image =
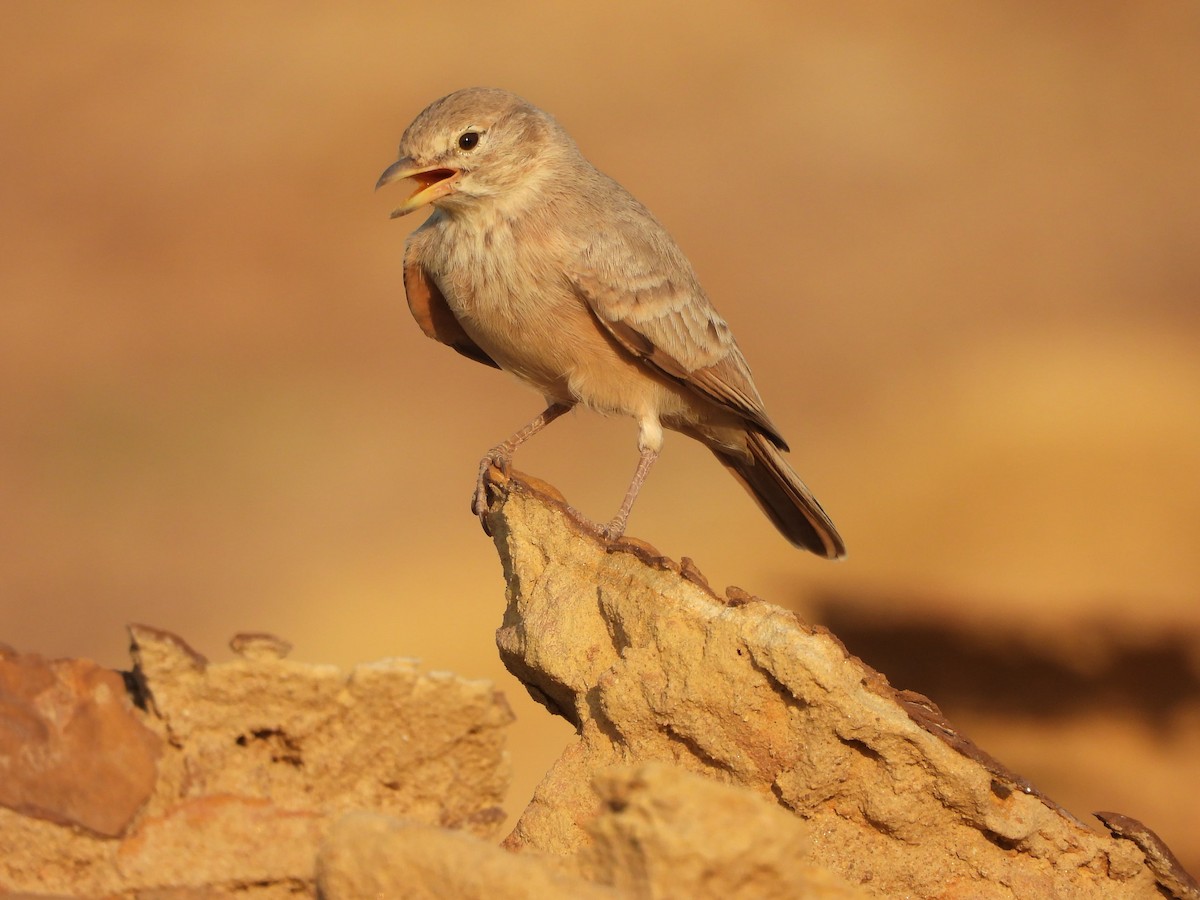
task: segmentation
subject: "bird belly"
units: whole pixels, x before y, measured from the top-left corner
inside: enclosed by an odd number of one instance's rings
[[[693,394],[620,347],[596,321],[588,305],[570,289],[550,247],[527,236],[517,236],[501,225],[488,229],[447,228],[431,270],[441,292],[467,335],[503,369],[513,374],[554,402],[583,405],[602,413],[668,419],[670,423],[702,421],[705,405]]]
[[[500,299],[477,296],[472,315],[461,319],[465,331],[503,368],[542,393],[550,401],[572,404],[578,403],[602,413],[640,417],[649,414],[677,413],[684,407],[677,388],[619,347],[599,326],[585,304],[572,294],[547,290],[535,299],[511,294]]]

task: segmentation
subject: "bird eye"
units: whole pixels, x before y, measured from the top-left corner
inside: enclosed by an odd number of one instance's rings
[[[458,147],[463,150],[472,150],[477,146],[480,136],[479,132],[473,131],[467,131],[458,137]]]

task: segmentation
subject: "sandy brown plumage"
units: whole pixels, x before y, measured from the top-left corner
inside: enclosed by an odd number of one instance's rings
[[[745,360],[729,329],[704,293],[686,257],[651,213],[617,183],[594,168],[553,118],[507,91],[473,87],[431,103],[404,132],[399,159],[379,178],[379,185],[412,178],[416,188],[393,217],[432,203],[435,211],[407,242],[404,281],[411,311],[424,332],[470,358],[511,372],[544,394],[548,409],[513,437],[489,451],[481,463],[474,509],[483,512],[482,474],[492,462],[507,466],[516,447],[577,403],[604,413],[633,416],[638,422],[640,459],[632,484],[616,517],[604,529],[611,538],[620,536],[641,484],[662,446],[664,427],[699,439],[736,475],[779,529],[792,543],[833,559],[845,554],[843,542],[826,514],[780,453],[788,446],[768,417]]]

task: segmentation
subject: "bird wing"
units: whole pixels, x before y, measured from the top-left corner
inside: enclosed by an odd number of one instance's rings
[[[622,347],[650,367],[708,400],[737,414],[781,449],[788,449],[784,440],[768,417],[745,360],[729,328],[703,292],[685,256],[648,213],[620,226],[591,235],[567,274],[574,292],[587,303],[598,322]]]
[[[406,249],[404,267],[404,285],[410,311],[423,332],[428,336],[445,344],[464,356],[476,361],[497,368],[501,367],[468,336],[450,308],[440,290],[421,263],[419,242],[410,241]]]

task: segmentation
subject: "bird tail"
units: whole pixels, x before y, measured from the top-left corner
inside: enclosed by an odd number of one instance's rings
[[[760,433],[752,431],[747,434],[748,456],[737,455],[710,444],[710,449],[742,484],[783,535],[793,544],[830,559],[845,557],[845,545],[829,517],[774,444]]]

